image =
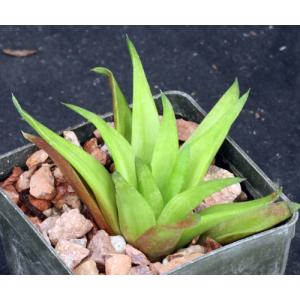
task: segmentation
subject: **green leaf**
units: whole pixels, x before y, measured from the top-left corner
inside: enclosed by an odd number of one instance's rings
[[[184,187],[186,189],[190,187],[196,186],[206,174],[210,165],[212,161],[226,137],[233,123],[238,116],[246,102],[249,92],[245,93],[235,105],[225,114],[215,124],[205,131],[205,133],[201,135],[201,138],[190,143],[189,140],[183,145],[183,149],[187,144],[190,146],[191,158]]]
[[[114,122],[116,130],[126,138],[130,143],[131,137],[131,124],[132,120],[131,111],[129,107],[125,97],[118,84],[113,74],[109,69],[102,67],[97,67],[92,69],[94,72],[108,77],[109,82],[112,92],[113,104],[113,108]]]
[[[204,133],[213,126],[229,111],[235,106],[239,99],[239,86],[238,81],[236,78],[235,80],[228,90],[224,94],[206,116],[199,125],[192,135],[188,140],[187,143],[191,144],[200,140]]]
[[[115,172],[113,175],[113,179],[115,184],[116,192],[116,196],[118,211],[120,228],[122,233],[128,242],[132,243],[140,237],[144,233],[150,228],[156,225],[156,221],[154,213],[152,209],[145,198],[135,189],[135,187],[128,183],[119,173]]]
[[[134,246],[141,250],[144,254],[145,253],[150,260],[155,261],[162,258],[171,253],[175,250],[182,233],[185,229],[195,225],[199,221],[199,217],[195,214],[191,214],[188,218],[183,221],[178,222],[174,224],[164,225],[157,225],[151,228],[144,233],[138,240],[134,242]]]
[[[28,140],[33,143],[38,147],[44,150],[55,164],[60,169],[68,183],[70,184],[76,193],[89,211],[94,221],[98,226],[100,228],[106,231],[110,234],[114,233],[110,226],[106,221],[92,194],[86,186],[83,180],[66,160],[59,153],[44,140],[42,138],[23,132],[23,136]]]
[[[89,121],[98,129],[102,137],[110,151],[117,171],[130,183],[134,186],[136,186],[135,158],[132,148],[128,142],[120,133],[110,126],[98,115],[87,110],[71,104],[65,104],[67,107],[76,112]]]
[[[144,197],[153,210],[156,217],[157,219],[160,214],[163,208],[164,204],[162,196],[160,191],[153,177],[149,168],[141,159],[137,158],[136,161],[136,168],[138,184],[138,189],[139,191]]]
[[[152,155],[159,131],[159,118],[157,110],[143,67],[137,52],[131,41],[127,37],[127,42],[133,67],[133,96],[132,119],[132,135],[131,142],[136,155],[138,157],[144,160],[147,164],[151,164]]]
[[[181,247],[185,245],[196,236],[202,234],[207,231],[211,228],[225,221],[235,217],[242,213],[248,212],[254,209],[258,208],[263,207],[267,204],[276,200],[279,196],[281,192],[281,188],[280,190],[265,197],[254,200],[242,202],[222,204],[216,205],[209,207],[198,213],[200,217],[200,220],[197,225],[184,231],[178,246]]]
[[[158,224],[168,224],[177,222],[183,220],[196,207],[207,197],[214,193],[219,191],[228,186],[241,182],[243,179],[237,177],[233,178],[229,178],[202,182],[196,187],[191,188],[175,196],[167,203],[162,212],[158,220]]]
[[[189,164],[190,158],[190,149],[189,145],[186,145],[182,150],[177,153],[177,157],[174,166],[170,175],[165,185],[161,190],[161,191],[163,195],[164,202],[167,203],[171,198],[177,194],[182,191],[183,185],[186,179]]]
[[[268,229],[273,227],[278,224],[282,222],[291,216],[291,213],[288,202],[283,201],[275,203],[269,203],[262,207],[245,212],[233,217],[230,219],[217,225],[206,232],[203,238],[207,236],[222,244],[227,244],[251,235]]]
[[[173,168],[177,157],[178,149],[178,136],[176,124],[176,120],[174,112],[171,104],[167,97],[162,93],[163,117],[160,128],[159,134],[154,148],[151,164],[153,177],[161,191],[165,186]]]
[[[46,142],[63,156],[75,169],[84,179],[93,192],[99,206],[107,222],[111,227],[114,233],[118,233],[119,231],[114,191],[114,186],[110,175],[108,171],[92,156],[79,147],[74,145],[40,123],[23,110],[15,97],[12,95],[12,99],[15,106],[20,114],[24,119]],[[101,180],[101,184],[99,184],[99,179]]]

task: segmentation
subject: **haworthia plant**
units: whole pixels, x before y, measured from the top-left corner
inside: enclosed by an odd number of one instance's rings
[[[203,181],[204,176],[233,124],[243,108],[249,96],[249,91],[240,97],[238,81],[235,80],[187,141],[179,148],[175,115],[171,103],[165,94],[161,94],[163,114],[160,119],[140,58],[132,42],[127,38],[128,47],[133,67],[133,104],[131,110],[112,72],[105,67],[96,67],[92,71],[108,77],[112,91],[113,106],[115,129],[108,125],[101,117],[83,108],[70,104],[65,105],[92,123],[99,131],[112,156],[116,169],[113,175],[95,159],[81,148],[74,145],[49,129],[24,111],[14,96],[12,101],[23,118],[41,137],[25,136],[45,150],[60,167],[72,184],[78,185],[77,190],[83,201],[90,210],[96,224],[111,234],[122,234],[126,240],[141,250],[154,260],[170,253],[175,249],[187,245],[196,235],[210,235],[218,241],[226,243],[269,228],[287,219],[298,206],[292,203],[275,202],[281,191],[262,198],[241,203],[222,204],[207,208],[198,213],[194,212],[195,208],[208,196],[242,180],[241,178],[231,178],[208,181]]]

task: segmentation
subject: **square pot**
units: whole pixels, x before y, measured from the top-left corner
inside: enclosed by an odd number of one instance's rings
[[[173,270],[167,274],[283,274],[285,270],[291,241],[295,233],[295,224],[298,218],[298,213],[294,213],[289,220],[276,227],[230,244],[211,252]],[[53,249],[46,241],[17,205],[12,202],[0,188],[0,233],[9,269],[12,274],[72,274]],[[271,181],[233,140],[228,137],[222,146],[216,157],[217,165],[232,171],[235,175],[248,179],[242,184],[244,189],[251,197],[256,198],[271,193],[277,189]],[[173,105],[175,113],[179,117],[199,123],[203,118],[205,113],[193,98],[184,93],[176,91],[166,92]],[[24,167],[26,158],[37,149],[34,145],[30,144],[0,156],[0,181],[8,176],[14,166]],[[80,140],[84,141],[91,137],[94,127],[87,122],[73,128]],[[112,112],[101,116],[107,120],[111,120]],[[281,200],[288,201],[287,197],[282,193]],[[158,109],[162,110],[159,100],[157,101]]]

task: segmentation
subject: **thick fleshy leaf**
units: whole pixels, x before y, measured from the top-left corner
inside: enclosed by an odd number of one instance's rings
[[[23,110],[15,97],[13,95],[12,99],[15,106],[20,114],[24,119],[46,142],[63,156],[75,169],[85,181],[92,191],[101,210],[107,222],[111,227],[114,233],[118,233],[119,231],[116,203],[115,202],[114,186],[110,175],[108,171],[92,156],[79,147],[66,140],[36,120]]]
[[[132,118],[132,134],[131,143],[135,152],[136,156],[142,159],[150,165],[154,146],[156,142],[159,130],[159,125],[160,125],[158,113],[144,70],[138,54],[132,42],[127,37],[127,42],[133,67],[133,95]]]
[[[242,202],[223,204],[216,205],[209,207],[198,213],[200,217],[200,219],[197,225],[184,231],[182,236],[179,242],[179,248],[185,245],[196,236],[202,234],[217,225],[241,214],[246,212],[250,212],[251,210],[266,206],[267,204],[276,200],[280,194],[282,190],[278,190],[278,191],[269,195],[265,197],[254,200]]]
[[[173,252],[175,249],[183,231],[184,230],[195,225],[199,221],[199,217],[195,214],[191,214],[186,220],[179,222],[175,224],[163,225],[157,225],[151,228],[142,235],[134,244],[138,248],[144,253],[145,253],[150,260],[154,261],[159,259]]]
[[[163,190],[174,166],[178,152],[179,145],[178,144],[178,136],[176,124],[176,120],[174,112],[171,104],[167,97],[162,93],[163,115],[163,119],[162,119],[158,137],[154,148],[153,155],[151,163],[152,173],[155,180],[160,190]]]
[[[136,186],[135,158],[131,145],[128,142],[121,134],[105,122],[101,117],[94,113],[82,108],[75,105],[69,104],[65,104],[67,107],[76,112],[89,121],[98,129],[105,143],[109,149],[115,164],[116,169],[126,180],[134,186]]]
[[[113,179],[115,184],[116,192],[116,196],[118,211],[120,228],[122,233],[128,242],[132,243],[136,240],[151,227],[155,226],[156,222],[155,216],[153,211],[151,207],[148,203],[146,199],[137,191],[135,187],[130,184],[116,171],[113,175]]]
[[[178,222],[186,218],[187,215],[207,197],[214,193],[219,191],[228,186],[241,182],[243,179],[236,177],[230,178],[202,182],[196,187],[191,188],[175,196],[167,203],[162,212],[158,220],[158,224],[169,224],[173,223]]]
[[[184,148],[177,153],[177,157],[174,166],[170,175],[165,185],[161,191],[162,191],[164,202],[167,203],[174,196],[181,192],[186,179],[190,158],[190,148],[187,144]]]
[[[94,221],[98,226],[100,228],[106,231],[110,234],[113,234],[113,231],[110,226],[106,221],[99,207],[98,206],[94,197],[87,187],[86,185],[77,173],[68,162],[64,159],[62,155],[52,147],[44,140],[40,137],[25,133],[22,135],[28,140],[33,143],[38,147],[44,150],[49,156],[52,160],[59,168],[67,181],[72,187],[81,200],[85,205],[89,211]]]
[[[287,219],[291,216],[291,211],[289,207],[288,202],[284,201],[279,202],[267,204],[263,207],[246,212],[238,215],[212,228],[204,234],[204,238],[207,236],[222,244],[227,244],[251,235],[271,228]]]
[[[246,102],[249,92],[246,92],[238,101],[227,113],[220,117],[217,123],[207,129],[200,139],[196,140],[192,143],[189,142],[189,140],[183,145],[183,149],[188,143],[190,147],[191,158],[184,187],[186,189],[190,187],[196,186],[206,174],[209,167],[216,154],[224,141],[233,123],[238,116]]]
[[[202,121],[187,142],[187,143],[191,144],[198,141],[208,129],[215,125],[219,120],[221,118],[230,110],[235,106],[239,99],[239,86],[238,81],[236,78],[233,83],[220,99],[218,101]]]
[[[157,185],[149,168],[141,159],[137,158],[136,161],[136,168],[138,185],[138,190],[144,197],[148,202],[154,212],[154,213],[157,219],[163,208],[164,204],[162,196],[160,191]]]
[[[129,107],[125,97],[118,84],[113,74],[109,69],[102,67],[97,67],[92,69],[94,72],[108,77],[109,82],[112,92],[113,105],[113,109],[114,121],[115,127],[120,134],[122,134],[130,143],[131,137],[131,126],[132,118],[131,111]]]

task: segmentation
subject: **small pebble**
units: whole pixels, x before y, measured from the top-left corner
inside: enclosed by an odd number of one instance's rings
[[[89,259],[87,260],[86,260],[81,263],[74,269],[74,273],[77,275],[98,275],[99,273],[99,272],[96,265],[95,261]]]
[[[177,119],[176,121],[178,133],[178,137],[180,141],[184,141],[188,140],[188,139],[196,129],[197,129],[198,125],[197,123],[191,121],[187,121],[183,119]]]
[[[106,257],[110,255],[111,254],[115,254],[116,252],[113,246],[112,247],[110,236],[103,230],[99,230],[92,238],[88,246],[88,248],[91,252],[91,258],[98,264],[102,266],[103,267],[105,263]]]
[[[139,250],[128,244],[127,244],[125,249],[125,253],[131,258],[133,264],[138,265],[149,265],[150,263],[150,262],[147,257],[146,257],[144,253],[143,253]]]
[[[66,240],[59,240],[55,248],[55,249],[60,257],[69,268],[72,269],[78,265],[81,261],[89,255],[89,250],[79,245]]]
[[[71,210],[62,214],[56,222],[54,226],[48,231],[49,237],[52,243],[55,244],[61,239],[69,240],[70,239],[81,238],[93,228],[93,225],[91,221],[87,219],[80,213],[78,209],[71,209]]]
[[[51,171],[49,165],[45,164],[40,167],[32,176],[30,180],[30,194],[36,198],[39,199],[49,200],[53,199],[56,193],[55,184],[54,186],[55,181]]]
[[[29,169],[30,169],[39,165],[43,163],[47,160],[48,156],[48,154],[42,149],[35,152],[26,160],[26,164],[28,168]]]
[[[105,264],[105,271],[107,275],[128,275],[131,269],[131,259],[129,256],[122,254],[113,254],[112,256],[106,259]]]
[[[117,253],[124,253],[125,251],[126,246],[126,242],[124,238],[122,236],[118,235],[116,236],[110,236],[111,243],[113,247]]]
[[[80,143],[77,136],[74,131],[66,130],[64,132],[63,130],[63,135],[65,139],[69,141],[73,144],[80,147]]]

